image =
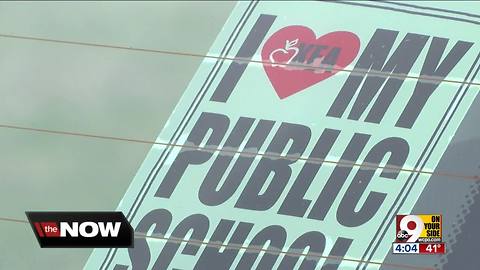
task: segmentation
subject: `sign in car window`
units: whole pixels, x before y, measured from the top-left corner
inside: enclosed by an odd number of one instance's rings
[[[434,169],[477,93],[478,86],[471,85],[479,70],[478,22],[451,16],[439,15],[427,9],[403,8],[386,3],[318,2],[242,2],[237,5],[208,54],[219,59],[205,59],[142,165],[119,206],[137,232],[133,249],[96,249],[85,266],[89,269],[378,269],[391,249],[396,213],[409,213],[428,181]],[[158,91],[169,91],[160,85]]]

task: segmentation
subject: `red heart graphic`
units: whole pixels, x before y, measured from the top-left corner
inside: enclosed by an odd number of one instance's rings
[[[307,27],[295,25],[282,28],[271,36],[266,42],[262,50],[262,59],[264,68],[278,96],[282,99],[294,94],[332,76],[352,62],[356,56],[359,50],[360,42],[359,38],[353,33],[344,31],[338,31],[329,33],[322,36],[317,39],[315,33]],[[308,68],[307,65],[317,68]],[[336,69],[329,70],[332,66]],[[323,68],[318,68],[322,65]]]

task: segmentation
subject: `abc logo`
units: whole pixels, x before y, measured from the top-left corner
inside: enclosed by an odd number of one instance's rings
[[[407,231],[403,230],[402,230],[398,231],[398,232],[396,236],[397,240],[403,242],[407,240],[412,235],[409,235]]]

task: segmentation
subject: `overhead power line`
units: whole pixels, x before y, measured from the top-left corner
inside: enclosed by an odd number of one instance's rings
[[[60,135],[73,136],[98,139],[137,143],[185,148],[199,151],[210,152],[219,152],[223,154],[227,154],[245,156],[259,156],[277,159],[298,160],[305,161],[309,163],[320,164],[326,163],[349,167],[359,167],[362,169],[378,169],[395,171],[399,171],[432,175],[455,178],[456,179],[472,181],[480,181],[480,176],[474,175],[464,175],[456,173],[444,172],[439,172],[424,170],[410,169],[401,167],[367,163],[357,163],[349,161],[337,160],[329,160],[325,159],[308,157],[283,155],[274,153],[268,153],[230,150],[219,147],[204,147],[192,145],[166,143],[149,140],[102,135],[86,133],[38,128],[19,126],[14,125],[0,124],[0,128],[11,129],[42,133]]]
[[[224,57],[212,55],[208,55],[197,53],[155,49],[142,48],[127,46],[99,43],[84,42],[38,37],[18,35],[0,33],[0,38],[5,38],[27,40],[63,44],[83,46],[102,48],[133,51],[152,53],[190,57],[226,60],[242,63],[255,63],[267,65],[272,65],[272,62],[232,57]],[[460,80],[454,80],[431,76],[413,76],[405,74],[386,72],[379,71],[339,68],[332,66],[317,66],[305,64],[298,64],[286,63],[282,66],[287,66],[298,69],[319,70],[323,70],[327,69],[332,71],[341,72],[346,72],[359,75],[364,75],[395,78],[400,79],[416,79],[425,82],[430,82],[434,83],[439,82],[445,82],[480,86],[480,82],[468,82]]]

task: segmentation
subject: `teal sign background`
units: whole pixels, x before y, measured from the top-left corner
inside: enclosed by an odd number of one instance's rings
[[[157,139],[158,143],[188,145],[187,138],[203,112],[227,115],[231,122],[220,145],[202,145],[209,147],[221,147],[237,120],[243,117],[271,120],[276,122],[259,152],[264,153],[282,122],[307,126],[311,131],[311,137],[302,157],[307,158],[325,128],[340,130],[340,134],[325,159],[338,162],[355,132],[371,135],[356,163],[361,163],[371,149],[379,142],[390,137],[398,137],[408,142],[409,150],[403,169],[395,179],[384,179],[379,168],[358,203],[356,211],[362,206],[370,192],[386,193],[385,201],[372,218],[359,226],[349,227],[338,222],[337,210],[343,197],[350,196],[347,190],[358,170],[355,166],[338,193],[324,220],[282,215],[277,213],[306,161],[299,160],[292,164],[290,180],[274,205],[267,210],[261,211],[235,208],[238,199],[262,157],[258,155],[236,191],[226,202],[216,206],[208,206],[199,201],[198,193],[203,180],[218,155],[226,155],[217,151],[206,162],[188,166],[170,198],[155,197],[157,190],[180,153],[182,147],[155,145],[150,151],[118,208],[129,218],[134,228],[154,209],[166,209],[172,213],[172,221],[164,237],[168,238],[179,223],[190,215],[199,214],[208,216],[209,226],[205,239],[196,239],[208,242],[221,219],[252,223],[253,227],[243,245],[247,246],[257,233],[267,227],[281,225],[287,232],[283,251],[287,251],[295,240],[306,232],[317,231],[325,235],[326,243],[323,255],[328,256],[339,237],[353,239],[339,269],[355,269],[360,263],[350,260],[359,260],[373,252],[372,261],[381,262],[390,250],[394,235],[393,216],[397,213],[409,213],[431,175],[407,170],[420,170],[433,171],[477,93],[478,86],[469,88],[468,84],[442,82],[429,99],[412,128],[395,127],[396,123],[413,93],[418,80],[414,78],[406,78],[380,123],[364,122],[366,112],[357,121],[346,118],[354,102],[351,102],[342,118],[328,117],[327,113],[350,73],[343,71],[284,99],[278,97],[261,63],[250,62],[226,102],[215,102],[210,99],[233,60],[205,59],[164,129]],[[459,81],[471,81],[478,66],[476,60],[478,52],[478,26],[464,21],[448,20],[432,16],[406,13],[380,8],[388,4],[354,5],[326,2],[305,2],[280,4],[273,2],[249,3],[243,2],[238,4],[210,50],[209,55],[235,57],[260,15],[265,14],[277,16],[252,60],[263,61],[260,52],[268,38],[280,29],[293,25],[301,25],[312,29],[318,37],[333,31],[350,31],[360,38],[360,52],[346,70],[352,70],[366,46],[377,29],[399,31],[389,57],[408,33],[415,33],[430,37],[408,75],[418,78],[434,36],[450,39],[445,53],[449,52],[457,41],[465,41],[474,43],[445,79]],[[85,267],[91,269],[130,266],[133,260],[126,249],[96,249]],[[304,198],[315,201],[325,186],[337,164],[323,163]],[[183,269],[193,269],[204,249],[203,245],[195,256],[181,254],[182,246],[168,266]],[[152,267],[165,246],[166,240],[148,239],[149,267]],[[244,254],[242,249],[232,263],[231,270],[241,261]],[[274,267],[279,266],[285,256],[279,255]],[[369,264],[367,269],[377,269],[379,264]],[[321,268],[326,259],[320,259],[317,269]],[[387,155],[379,165],[384,166],[388,160]],[[234,41],[228,37],[238,32]],[[221,50],[231,45],[229,53]],[[145,233],[152,234],[153,226]],[[442,31],[437,25],[442,21]],[[240,157],[236,154],[232,163]],[[372,247],[378,245],[374,253]],[[259,258],[254,265],[259,265]]]

